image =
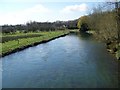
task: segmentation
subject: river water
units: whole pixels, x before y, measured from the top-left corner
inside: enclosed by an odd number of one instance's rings
[[[118,65],[115,58],[107,52],[107,51],[104,44],[102,43],[97,42],[89,38],[86,38],[79,35],[73,34],[71,34],[64,37],[59,38],[43,44],[28,48],[24,50],[7,56],[3,58],[2,59],[2,66],[3,70],[2,75],[2,87],[5,88],[62,88],[105,88],[109,87],[113,88],[114,87],[118,87],[118,72],[117,74],[118,69]]]

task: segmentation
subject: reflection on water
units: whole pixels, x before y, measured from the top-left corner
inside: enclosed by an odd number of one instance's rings
[[[81,38],[85,39],[85,38],[89,39],[87,38],[92,38],[92,34],[88,33],[84,33],[82,32],[79,34]]]
[[[84,39],[85,41],[85,39],[90,40],[88,39],[93,39],[92,34],[83,32],[72,32],[69,34],[73,35],[77,35],[80,39]]]
[[[19,87],[30,88],[47,88],[47,87],[51,88],[53,87],[57,88],[61,87],[74,88],[80,87],[78,88],[85,88],[114,87],[118,87],[118,77],[117,68],[118,66],[116,61],[115,63],[115,58],[110,55],[106,50],[104,44],[98,43],[90,39],[91,37],[84,38],[83,36],[72,34],[52,41],[50,41],[50,42],[33,47],[31,47],[22,51],[12,54],[3,58],[3,79],[2,77],[3,82],[3,86],[4,88],[9,87],[16,88],[14,87],[21,88]]]

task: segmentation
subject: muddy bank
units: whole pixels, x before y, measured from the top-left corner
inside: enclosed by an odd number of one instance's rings
[[[63,37],[69,34],[68,32],[67,34],[65,34],[55,37],[49,39],[43,40],[39,42],[36,42],[32,44],[20,47],[15,49],[2,54],[1,56],[0,54],[0,58],[11,54],[25,49],[29,47],[35,46],[39,44],[45,43],[58,38]]]

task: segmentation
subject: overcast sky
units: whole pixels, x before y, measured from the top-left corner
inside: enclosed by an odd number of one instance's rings
[[[58,20],[65,21],[69,20],[73,20],[79,18],[79,17],[90,13],[92,8],[98,4],[94,2],[100,1],[99,2],[104,0],[0,0],[0,25],[7,24],[24,24],[29,21],[33,21],[44,22],[48,21],[51,22]]]

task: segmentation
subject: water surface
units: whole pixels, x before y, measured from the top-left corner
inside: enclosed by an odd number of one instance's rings
[[[118,78],[117,68],[118,66],[116,60],[115,62],[115,58],[106,51],[104,44],[100,43],[97,42],[90,39],[85,38],[78,35],[71,34],[64,37],[59,38],[49,42],[32,47],[28,48],[24,50],[7,56],[2,59],[3,71],[2,76],[3,74],[2,80],[3,84],[3,88],[49,88],[62,88],[60,87],[69,88],[93,88],[114,87],[118,87]]]

